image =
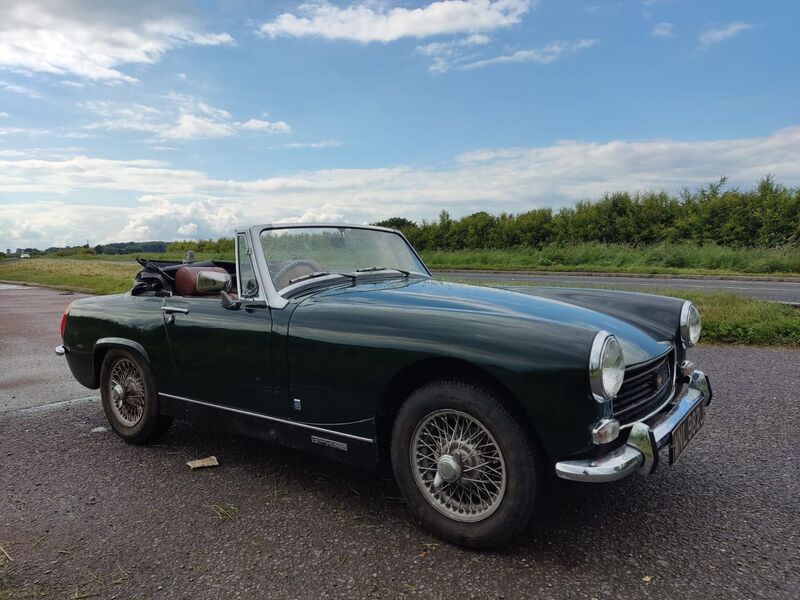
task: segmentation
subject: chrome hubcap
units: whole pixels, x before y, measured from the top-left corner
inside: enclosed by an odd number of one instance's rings
[[[111,370],[108,391],[110,399],[110,408],[115,418],[123,425],[127,427],[133,427],[140,421],[144,414],[145,398],[145,387],[143,377],[136,364],[129,359],[123,358],[116,361]]]
[[[437,464],[437,470],[433,484],[435,489],[439,489],[445,482],[450,483],[456,482],[461,478],[462,470],[459,455],[453,456],[447,454],[440,457]]]
[[[410,458],[415,481],[426,499],[441,513],[457,521],[474,522],[487,518],[499,507],[506,489],[506,473],[504,460],[498,444],[491,434],[477,419],[461,411],[441,410],[427,415],[415,428],[410,449]]]
[[[125,390],[121,385],[117,383],[111,387],[111,397],[114,402],[119,402],[125,399]]]

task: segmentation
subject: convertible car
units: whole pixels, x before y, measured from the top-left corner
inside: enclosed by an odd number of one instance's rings
[[[524,528],[536,511],[542,491],[557,477],[584,482],[604,482],[655,471],[661,462],[675,462],[701,427],[712,396],[708,379],[685,355],[700,337],[700,316],[692,303],[668,297],[593,289],[537,288],[528,294],[436,281],[401,232],[375,226],[321,225],[258,225],[235,233],[235,261],[184,262],[144,261],[129,293],[76,300],[66,309],[61,322],[62,345],[57,348],[79,383],[101,391],[102,406],[114,431],[127,442],[143,445],[165,432],[174,418],[203,421],[214,426],[368,467],[389,463],[411,510],[424,526],[447,541],[482,549],[503,543]]]

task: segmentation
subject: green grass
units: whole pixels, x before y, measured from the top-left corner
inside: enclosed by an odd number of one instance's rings
[[[709,343],[761,346],[779,346],[800,347],[800,309],[788,305],[749,299],[732,293],[703,293],[689,292],[683,293],[672,290],[657,290],[653,292],[685,298],[694,301],[700,312],[703,321],[702,342]]]
[[[538,249],[427,251],[420,253],[429,268],[443,270],[467,270],[480,269],[506,271],[513,270],[611,272],[657,274],[700,274],[723,275],[748,274],[800,275],[800,249],[792,247],[766,248],[733,248],[714,245],[699,246],[690,244],[661,244],[638,248],[630,246],[594,243],[572,245],[551,245]]]
[[[91,261],[83,260],[44,258],[37,258],[0,263],[0,280],[6,280],[44,285],[54,288],[96,294],[108,294],[128,291],[132,287],[134,275],[140,270],[139,264],[96,260]]]

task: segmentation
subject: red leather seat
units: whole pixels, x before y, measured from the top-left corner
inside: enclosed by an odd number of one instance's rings
[[[218,267],[210,267],[188,266],[179,267],[175,274],[174,291],[175,295],[190,296],[219,295],[219,292],[199,292],[197,288],[198,273],[206,271],[224,273],[228,274],[225,269]]]

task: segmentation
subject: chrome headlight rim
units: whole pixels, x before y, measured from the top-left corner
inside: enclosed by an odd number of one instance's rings
[[[699,340],[702,330],[702,323],[700,313],[692,301],[685,301],[682,306],[680,318],[680,336],[685,348],[695,346]]]
[[[599,403],[611,402],[615,398],[619,391],[619,387],[611,392],[607,390],[604,384],[603,369],[604,357],[609,347],[615,346],[619,353],[624,379],[624,370],[625,368],[624,357],[620,343],[614,335],[604,330],[600,330],[596,335],[593,341],[590,353],[589,368],[590,382],[592,394],[595,400]]]

